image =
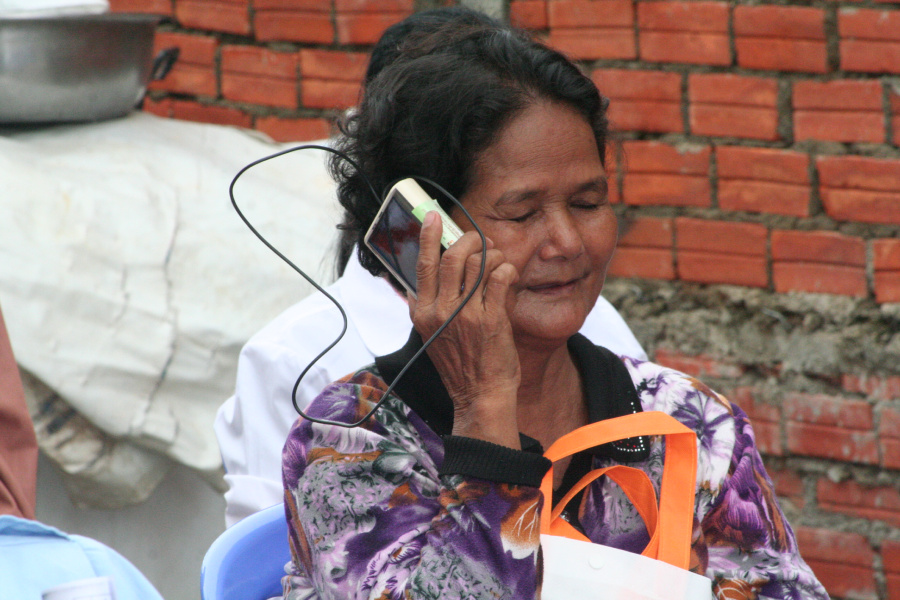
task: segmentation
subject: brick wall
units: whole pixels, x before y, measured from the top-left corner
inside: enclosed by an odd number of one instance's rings
[[[512,21],[530,29],[579,62],[611,100],[610,117],[621,141],[620,152],[610,157],[613,200],[625,226],[610,272],[609,294],[655,359],[707,379],[742,405],[754,420],[758,442],[807,558],[835,598],[900,598],[900,304],[900,2],[876,0],[512,0],[506,4]],[[113,10],[162,14],[157,47],[180,46],[181,57],[167,79],[152,84],[144,110],[169,117],[255,128],[283,142],[326,138],[332,117],[356,102],[369,48],[385,28],[427,3],[419,0],[111,0]]]

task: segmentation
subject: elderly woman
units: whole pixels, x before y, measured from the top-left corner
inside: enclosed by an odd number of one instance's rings
[[[478,27],[443,31],[407,43],[399,60],[371,83],[360,106],[345,125],[341,144],[379,190],[398,178],[421,176],[435,181],[459,198],[488,239],[485,275],[471,300],[384,399],[384,393],[411,356],[459,305],[478,279],[482,242],[460,211],[448,202],[443,206],[467,233],[441,255],[439,218],[430,212],[422,228],[416,298],[409,297],[414,328],[406,347],[325,388],[307,411],[314,418],[353,423],[382,398],[385,402],[372,418],[354,430],[299,419],[284,447],[284,480],[293,562],[283,587],[287,598],[534,598],[541,586],[540,537],[536,528],[521,526],[545,510],[538,487],[550,464],[542,451],[566,433],[589,423],[641,411],[664,411],[697,432],[699,450],[691,570],[709,577],[711,592],[722,598],[828,598],[798,553],[795,538],[778,506],[744,412],[691,377],[654,364],[616,356],[576,333],[599,295],[617,237],[616,219],[607,195],[605,101],[589,79],[561,55],[513,30]],[[571,502],[565,518],[595,543],[639,553],[650,540],[645,526],[621,490],[602,477]],[[591,468],[623,463],[645,471],[658,489],[664,444],[657,438],[636,438],[592,449],[554,466],[554,494],[562,494]],[[360,240],[379,208],[360,173],[339,160],[334,164],[341,201]],[[360,262],[376,275],[384,269],[360,242]]]

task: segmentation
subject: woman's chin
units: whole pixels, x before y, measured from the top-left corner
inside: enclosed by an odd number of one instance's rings
[[[522,315],[518,309],[511,319],[515,338],[523,341],[527,338],[554,343],[563,343],[580,330],[583,325],[587,315],[583,310],[573,311],[564,314],[547,309],[541,311],[530,311]]]

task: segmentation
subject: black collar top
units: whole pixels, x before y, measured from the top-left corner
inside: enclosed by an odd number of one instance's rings
[[[606,348],[595,345],[581,334],[574,334],[566,344],[582,379],[590,421],[594,422],[643,411],[636,390],[627,369],[621,359]],[[453,404],[437,370],[427,354],[423,353],[401,378],[395,388],[395,393],[437,434],[443,437],[451,435],[453,426]],[[644,435],[603,445],[590,450],[592,454],[608,457],[617,462],[632,462],[645,460],[649,455],[649,441]],[[407,342],[400,350],[388,355],[376,357],[375,362],[380,374],[390,386],[402,369],[423,345],[422,337],[413,329]],[[543,450],[537,440],[520,433],[523,451],[542,454]]]

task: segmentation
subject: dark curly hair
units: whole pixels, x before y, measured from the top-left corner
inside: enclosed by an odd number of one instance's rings
[[[341,227],[347,239],[355,240],[361,265],[375,276],[387,271],[361,241],[379,208],[380,199],[373,198],[363,173],[381,195],[387,186],[400,178],[417,176],[431,179],[458,198],[467,191],[478,154],[494,142],[505,125],[530,104],[543,99],[562,103],[582,114],[593,129],[601,161],[605,160],[607,137],[606,102],[591,80],[563,55],[539,43],[523,32],[507,26],[472,25],[461,27],[453,23],[431,32],[410,34],[401,45],[398,57],[368,84],[357,111],[349,113],[341,123],[337,147],[357,162],[361,173],[337,156],[330,160],[331,173],[338,185],[338,198],[345,211]],[[451,210],[450,202],[435,194],[445,209]]]

